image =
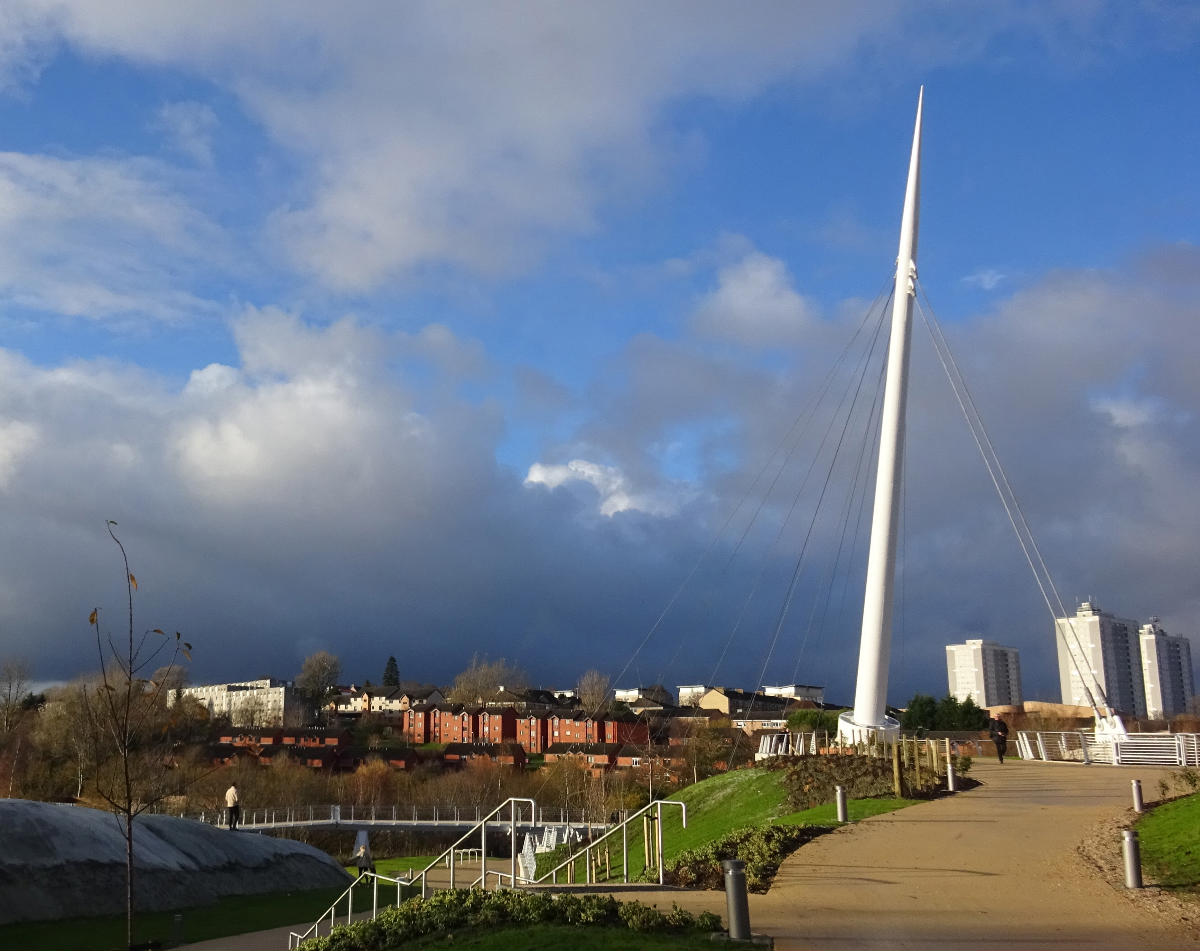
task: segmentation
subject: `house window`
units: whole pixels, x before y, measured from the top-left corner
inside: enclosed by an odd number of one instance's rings
[[[637,767],[641,765],[641,757],[636,756],[631,758],[631,764],[633,767]]]

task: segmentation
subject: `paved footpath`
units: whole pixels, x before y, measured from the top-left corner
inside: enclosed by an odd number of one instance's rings
[[[985,785],[969,791],[854,824],[806,844],[784,863],[768,895],[750,895],[751,929],[774,937],[776,949],[873,948],[1053,949],[1197,949],[1200,945],[1196,934],[1131,902],[1083,862],[1075,849],[1094,826],[1131,808],[1130,779],[1140,778],[1148,799],[1156,795],[1158,778],[1170,770],[1010,761],[1001,766],[992,761],[977,762],[971,774]],[[723,893],[714,902],[694,903],[691,894],[659,892],[638,900],[723,912]]]
[[[977,761],[971,775],[985,785],[963,793],[860,822],[809,842],[784,863],[768,895],[750,895],[751,929],[774,937],[776,949],[909,948],[1014,949],[1200,949],[1197,934],[1130,901],[1083,862],[1075,848],[1095,825],[1130,809],[1130,779],[1140,778],[1148,800],[1156,794],[1158,778],[1170,770],[1009,761],[1003,765]],[[642,888],[619,888],[613,894],[668,909],[674,902],[689,910],[725,913],[724,893]],[[197,951],[280,951],[288,946],[285,928],[190,946]]]

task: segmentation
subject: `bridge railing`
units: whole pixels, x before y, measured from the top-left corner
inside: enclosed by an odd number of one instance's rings
[[[1200,734],[1188,733],[1138,733],[1121,736],[1101,735],[1084,731],[1019,731],[1017,735],[1017,748],[1022,758],[1051,762],[1102,763],[1116,765],[1200,766]]]
[[[248,828],[333,823],[363,825],[380,824],[461,825],[465,823],[478,824],[485,815],[484,809],[478,806],[468,808],[431,806],[423,809],[416,806],[336,804],[329,803],[300,806],[272,806],[242,809],[239,825]],[[222,807],[193,811],[171,809],[159,805],[153,811],[191,819],[222,827],[228,823],[227,809]],[[573,819],[568,811],[562,809],[552,812],[539,808],[527,821],[540,825],[567,825],[594,826],[581,810],[578,820]]]

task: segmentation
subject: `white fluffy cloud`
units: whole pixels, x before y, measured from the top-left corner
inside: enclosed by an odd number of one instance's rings
[[[665,106],[693,97],[744,98],[777,83],[821,76],[895,27],[903,5],[893,0],[855,0],[834,5],[771,3],[758,6],[752,16],[723,2],[609,3],[353,3],[335,8],[321,2],[221,4],[135,0],[116,5],[100,0],[15,0],[28,27],[17,34],[41,37],[48,22],[68,42],[88,51],[189,70],[230,90],[275,141],[309,164],[301,191],[273,216],[274,231],[301,267],[337,289],[364,290],[419,267],[448,264],[490,274],[521,266],[540,244],[563,232],[576,233],[592,228],[600,200],[656,173],[665,148],[655,128]],[[193,103],[166,105],[159,120],[172,129],[178,147],[202,162],[209,159],[213,115]],[[8,62],[29,62],[30,55],[13,49]]]
[[[534,463],[530,467],[525,480],[527,486],[541,485],[553,489],[578,483],[585,484],[594,489],[598,497],[600,515],[611,516],[620,512],[634,510],[657,515],[672,515],[678,507],[660,497],[656,498],[649,493],[640,493],[635,490],[626,476],[616,467],[602,465],[582,459],[575,459],[565,464]]]
[[[817,317],[815,306],[796,291],[784,261],[753,250],[736,261],[719,269],[716,287],[699,303],[694,316],[695,327],[702,333],[755,346],[777,345],[799,340]]]

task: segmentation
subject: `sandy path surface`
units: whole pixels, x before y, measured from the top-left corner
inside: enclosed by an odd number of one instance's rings
[[[1200,949],[1200,935],[1183,924],[1139,906],[1095,873],[1075,850],[1095,825],[1130,808],[1130,779],[1139,778],[1149,799],[1166,770],[1010,762],[977,762],[972,775],[985,784],[968,792],[871,819],[814,840],[785,862],[768,895],[750,895],[751,929],[774,937],[776,949],[848,948],[1095,949]],[[679,891],[637,895],[643,901],[723,912],[723,895],[712,893],[715,901]]]
[[[1200,949],[1200,935],[1185,924],[1129,900],[1120,888],[1100,878],[1075,851],[1079,843],[1100,823],[1130,809],[1130,779],[1140,778],[1148,800],[1156,795],[1158,777],[1170,770],[1010,762],[977,762],[971,775],[985,784],[977,789],[861,822],[809,842],[784,863],[769,894],[749,896],[752,930],[772,936],[779,950],[829,948],[1106,949]],[[649,889],[644,886],[616,889],[615,896],[669,908],[673,902],[692,911],[711,910],[725,916],[724,893]],[[287,928],[193,945],[193,949],[286,949]]]

